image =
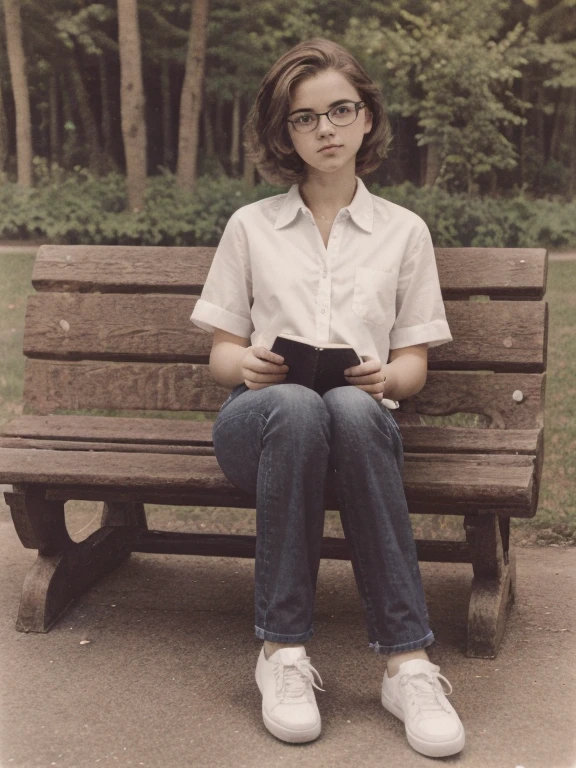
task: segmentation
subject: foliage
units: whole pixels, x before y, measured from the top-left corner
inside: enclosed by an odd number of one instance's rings
[[[36,163],[36,187],[27,191],[7,182],[0,185],[0,239],[45,239],[51,243],[142,245],[216,245],[231,214],[239,207],[287,190],[266,184],[250,187],[241,180],[206,176],[199,178],[195,193],[187,193],[179,189],[172,174],[165,171],[161,176],[150,178],[144,210],[134,213],[125,213],[125,179],[117,172],[98,178],[80,167],[71,174]],[[393,187],[371,186],[371,192],[416,212],[427,222],[436,246],[525,247],[575,248],[576,244],[573,223],[576,219],[576,202],[566,203],[545,199],[532,200],[522,195],[510,198],[473,197],[463,194],[451,194],[439,187],[423,188],[406,183]]]
[[[377,59],[391,115],[416,118],[418,126],[417,143],[421,146],[433,146],[438,151],[439,171],[437,182],[457,188],[463,179],[468,191],[478,179],[492,170],[513,168],[516,163],[516,150],[505,129],[521,123],[520,102],[512,93],[513,82],[521,76],[520,68],[526,61],[523,55],[523,28],[519,25],[505,34],[500,33],[502,0],[453,0],[449,3],[432,0],[421,0],[415,13],[401,10],[394,24],[385,27],[377,17],[367,23],[359,18],[352,19],[347,39],[355,47],[364,47],[367,56]]]

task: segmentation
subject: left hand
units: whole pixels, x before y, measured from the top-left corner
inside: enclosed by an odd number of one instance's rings
[[[359,365],[346,369],[344,373],[346,380],[349,383],[369,393],[376,401],[382,401],[386,387],[386,366],[383,366],[380,360],[376,358],[365,357],[363,362]]]

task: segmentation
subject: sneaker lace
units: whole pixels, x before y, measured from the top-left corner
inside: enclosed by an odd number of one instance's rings
[[[303,659],[295,660],[289,665],[285,665],[281,662],[278,662],[274,670],[276,678],[276,689],[277,695],[283,699],[295,699],[304,696],[307,688],[310,684],[318,690],[323,691],[325,690],[317,685],[314,679],[315,675],[321,684],[324,684],[318,672],[310,663],[309,656]]]
[[[451,713],[444,696],[452,694],[452,686],[446,678],[439,673],[431,673],[422,672],[411,675],[405,673],[400,679],[400,684],[405,687],[410,703],[417,706],[423,718],[437,717],[445,712]],[[444,682],[447,687],[443,687]]]

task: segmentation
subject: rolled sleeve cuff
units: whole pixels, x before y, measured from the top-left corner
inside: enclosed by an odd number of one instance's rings
[[[253,329],[252,321],[199,298],[189,319],[200,328],[209,332],[214,332],[215,328],[221,329],[242,337],[249,338]]]
[[[390,349],[401,348],[420,344],[424,343],[428,343],[428,347],[435,347],[453,340],[448,324],[445,320],[437,320],[425,324],[403,328],[393,329],[390,334]]]

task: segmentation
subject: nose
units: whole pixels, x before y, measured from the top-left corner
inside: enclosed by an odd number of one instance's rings
[[[323,115],[319,118],[319,122],[317,127],[317,131],[323,135],[327,133],[334,133],[335,126],[330,122],[327,115]]]

